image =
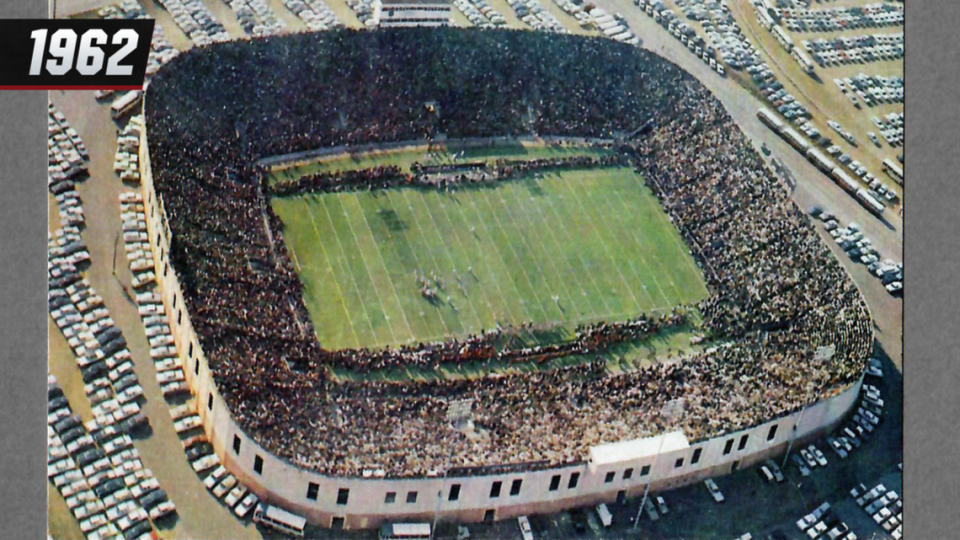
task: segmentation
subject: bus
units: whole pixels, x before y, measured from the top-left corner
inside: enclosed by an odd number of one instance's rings
[[[856,197],[861,204],[863,206],[872,213],[879,217],[883,214],[884,206],[873,197],[864,189],[859,189],[856,193]]]
[[[766,125],[779,134],[782,130],[784,126],[783,122],[773,114],[770,110],[761,107],[757,113],[758,118]]]
[[[431,525],[428,523],[400,523],[398,524],[385,524],[381,526],[378,536],[379,540],[431,540]]]
[[[800,48],[796,47],[791,52],[792,57],[798,62],[804,72],[810,74],[814,73],[815,66],[812,60],[808,54]]]
[[[111,106],[111,116],[114,120],[122,117],[137,107],[140,102],[142,94],[140,91],[130,91],[114,101]]]
[[[264,526],[301,538],[304,536],[304,529],[307,521],[301,517],[281,509],[260,502],[254,512],[253,521]]]
[[[884,170],[888,174],[901,185],[903,184],[903,171],[901,167],[891,159],[888,158],[883,161],[882,165]]]

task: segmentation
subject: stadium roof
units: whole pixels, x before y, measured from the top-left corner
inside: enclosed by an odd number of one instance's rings
[[[623,441],[597,446],[590,448],[591,462],[595,465],[604,465],[624,462],[654,456],[660,451],[669,452],[689,448],[689,442],[683,431],[676,431],[652,437]]]

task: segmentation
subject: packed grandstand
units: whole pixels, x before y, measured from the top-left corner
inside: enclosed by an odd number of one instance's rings
[[[359,475],[364,469],[381,469],[390,477],[422,476],[434,470],[522,463],[557,465],[584,461],[591,446],[661,433],[668,426],[660,414],[665,402],[683,397],[686,411],[676,425],[694,442],[761,423],[836,394],[859,378],[872,345],[871,319],[860,293],[724,109],[692,76],[651,53],[609,40],[501,30],[406,29],[369,32],[337,31],[221,44],[184,53],[153,78],[146,94],[147,135],[153,176],[171,231],[170,259],[182,287],[189,316],[221,392],[239,425],[264,448],[298,466],[326,474]],[[402,182],[425,181],[444,170],[420,170],[413,177],[388,168],[314,177],[286,185],[271,185],[258,159],[342,145],[528,135],[614,140],[618,163],[629,163],[643,176],[682,235],[709,283],[710,297],[696,306],[710,335],[726,344],[677,361],[656,363],[631,372],[610,373],[598,362],[517,374],[426,381],[338,380],[330,376],[330,366],[362,372],[385,366],[555,354],[587,353],[684,321],[685,312],[580,326],[572,342],[530,352],[491,348],[489,334],[389,349],[325,350],[318,341],[304,303],[303,288],[284,243],[283,225],[270,206],[270,198],[294,191],[388,188]],[[505,163],[484,176],[450,175],[442,183],[500,181],[515,177],[510,168],[564,167],[572,164],[557,160],[537,164]],[[446,417],[450,401],[472,399],[472,419],[482,437],[465,437]],[[816,354],[821,347],[831,347],[834,354]]]

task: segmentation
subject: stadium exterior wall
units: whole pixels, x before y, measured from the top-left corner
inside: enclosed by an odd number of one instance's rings
[[[146,132],[140,144],[142,189],[149,239],[153,246],[157,279],[190,390],[195,395],[205,432],[224,466],[264,501],[306,517],[310,523],[324,527],[333,527],[335,518],[345,528],[372,528],[385,522],[432,521],[435,516],[445,521],[476,522],[484,520],[491,510],[496,520],[527,514],[547,513],[576,506],[591,505],[641,494],[648,482],[652,491],[670,489],[731,472],[784,452],[789,445],[808,441],[837,426],[857,400],[862,380],[828,398],[812,404],[801,411],[741,431],[690,444],[680,431],[638,441],[628,452],[606,452],[601,464],[589,459],[579,464],[546,469],[452,477],[387,478],[327,476],[304,470],[268,452],[240,429],[217,389],[184,305],[180,284],[168,260],[170,231],[161,202],[154,189]],[[317,485],[316,500],[306,498],[311,482]],[[493,483],[501,482],[499,497],[491,497]],[[460,485],[458,500],[449,500],[454,485]],[[580,473],[576,487],[570,488],[571,474]],[[396,502],[386,503],[385,496],[394,492]],[[253,465],[258,457],[262,462],[259,474]],[[415,502],[407,503],[410,492],[417,492]],[[511,495],[515,481],[521,481],[516,495]],[[556,490],[550,489],[556,475],[560,478]],[[626,469],[633,469],[629,479],[624,479]],[[691,461],[699,448],[697,464]],[[338,502],[346,492],[344,505]]]

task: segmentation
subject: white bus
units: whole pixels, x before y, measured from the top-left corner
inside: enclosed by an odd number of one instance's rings
[[[887,158],[882,163],[884,171],[885,171],[900,184],[903,184],[903,171],[901,167],[891,159]]]
[[[398,524],[385,524],[381,526],[378,536],[379,540],[431,540],[431,525],[428,523],[400,523]]]
[[[791,53],[793,57],[800,65],[804,72],[810,74],[814,73],[815,66],[812,60],[807,53],[800,48],[794,48]]]
[[[306,523],[306,519],[276,507],[273,507],[263,503],[260,503],[254,512],[253,519],[254,522],[283,532],[298,537],[303,537]]]
[[[134,109],[140,102],[143,93],[139,91],[130,91],[114,101],[111,106],[111,116],[113,119],[117,119],[125,115]]]

